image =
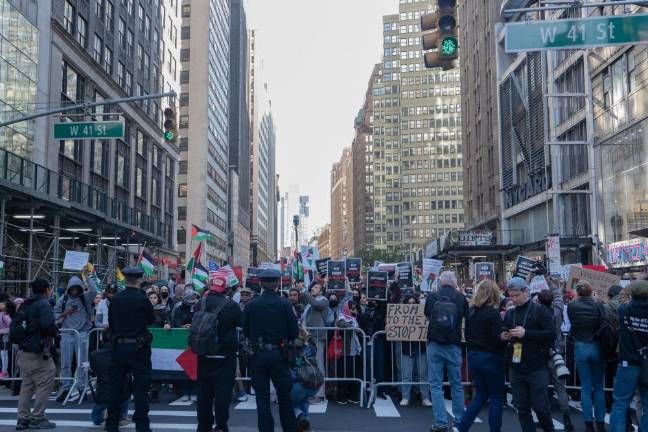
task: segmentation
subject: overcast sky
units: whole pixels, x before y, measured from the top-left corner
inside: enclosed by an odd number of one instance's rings
[[[311,195],[311,219],[309,225],[312,230],[330,221],[330,170],[333,163],[338,160],[344,148],[351,145],[354,133],[353,124],[355,116],[362,105],[367,84],[374,64],[381,61],[382,49],[382,15],[398,13],[398,0],[247,0],[248,26],[257,30],[257,48],[264,63],[264,76],[269,83],[274,117],[277,124],[277,172],[280,176],[280,186],[283,192],[288,184],[299,183],[301,195]]]

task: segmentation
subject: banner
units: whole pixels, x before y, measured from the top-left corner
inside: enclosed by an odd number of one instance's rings
[[[248,267],[246,279],[245,284],[246,287],[251,289],[258,294],[261,290],[261,288],[258,277],[262,269],[253,267]]]
[[[346,275],[350,283],[354,284],[355,283],[360,283],[361,279],[361,275],[362,259],[360,258],[346,258]]]
[[[388,273],[383,271],[368,271],[367,280],[367,299],[374,300],[387,301],[387,293],[388,277]]]
[[[332,259],[329,257],[325,258],[316,260],[316,264],[317,270],[321,278],[325,278],[327,276],[328,272],[328,262]]]
[[[425,292],[428,291],[432,291],[436,286],[436,280],[440,273],[443,265],[443,261],[434,259],[428,259],[424,258],[422,261],[422,274],[421,291]]]
[[[495,268],[494,263],[488,262],[478,262],[474,264],[474,279],[477,281],[487,280],[491,280],[495,281],[496,278],[495,273]]]
[[[580,280],[584,280],[590,283],[593,287],[593,291],[599,299],[603,299],[607,298],[607,292],[609,287],[613,285],[618,285],[621,280],[621,277],[607,273],[590,269],[572,266],[570,269],[569,280],[568,278],[567,288],[575,290],[575,286]]]
[[[88,262],[89,258],[89,252],[80,252],[67,250],[69,251],[66,251],[63,266],[63,270],[68,270],[81,271]]]
[[[301,259],[304,270],[317,271],[316,262],[319,258],[319,252],[317,247],[311,246],[301,246]]]
[[[327,291],[334,291],[339,298],[343,297],[346,291],[345,280],[345,261],[337,260],[329,260],[327,270],[328,278],[328,282]]]
[[[397,280],[398,284],[401,289],[414,289],[413,277],[413,273],[412,264],[409,262],[403,262],[396,265],[396,271],[398,274]]]
[[[524,279],[526,279],[529,274],[534,272],[537,264],[537,260],[523,256],[518,256],[515,267],[516,267],[516,271],[513,276],[518,276]]]
[[[560,240],[560,236],[556,234],[552,234],[547,236],[546,241],[546,252],[548,263],[548,271],[551,276],[559,276],[561,273],[561,257]]]
[[[398,341],[427,342],[428,321],[424,313],[425,306],[420,304],[387,304],[387,314],[385,332],[387,341]]]
[[[175,329],[165,330],[161,328],[148,328],[153,337],[151,348],[152,377],[157,380],[186,380],[188,377],[195,381],[197,377],[197,360],[196,356],[187,345],[189,329]]]

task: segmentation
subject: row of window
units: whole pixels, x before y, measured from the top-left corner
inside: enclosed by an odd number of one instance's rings
[[[439,182],[463,182],[463,171],[457,172],[432,173],[420,174],[404,174],[401,178],[403,184],[435,183]]]
[[[403,188],[403,198],[415,197],[438,196],[442,196],[463,195],[463,186],[446,186],[444,187],[430,187],[408,188]],[[389,202],[389,197],[387,199]]]

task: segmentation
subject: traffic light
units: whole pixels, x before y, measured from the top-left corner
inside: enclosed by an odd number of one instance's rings
[[[171,107],[167,107],[164,111],[164,121],[163,125],[164,131],[164,139],[166,142],[175,143],[177,136],[177,124],[176,113],[175,108]]]
[[[457,4],[457,0],[437,0],[437,11],[433,14],[421,15],[421,31],[426,33],[422,35],[422,46],[424,51],[429,51],[424,54],[424,60],[426,68],[433,68],[440,67],[446,70],[454,68],[453,60],[457,59],[458,55],[457,16],[456,10]]]

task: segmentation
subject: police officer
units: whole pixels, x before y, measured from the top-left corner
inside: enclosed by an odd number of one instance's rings
[[[296,432],[297,428],[296,419],[292,407],[290,394],[292,385],[288,360],[288,345],[299,336],[297,320],[288,301],[277,295],[278,282],[281,276],[280,272],[276,270],[266,269],[259,274],[259,280],[264,292],[246,306],[243,316],[243,329],[250,345],[252,353],[249,362],[252,384],[256,392],[258,423],[259,432],[274,432],[274,422],[270,407],[270,379],[276,389],[279,405],[280,421],[284,432]]]
[[[148,415],[149,407],[147,390],[150,384],[151,366],[151,335],[146,328],[154,321],[153,308],[145,293],[139,289],[144,270],[137,268],[130,267],[123,270],[126,285],[126,289],[113,297],[109,307],[109,327],[111,331],[113,346],[113,352],[109,372],[112,387],[108,403],[108,415],[106,421],[106,431],[111,432],[118,432],[118,423],[120,419],[120,407],[123,388],[128,385],[128,377],[132,376],[132,388],[135,405],[135,411],[132,419],[136,426],[136,432],[149,432],[150,428]]]

